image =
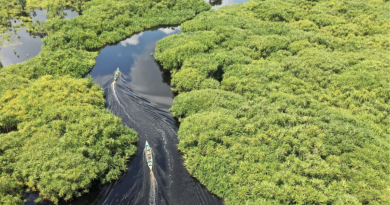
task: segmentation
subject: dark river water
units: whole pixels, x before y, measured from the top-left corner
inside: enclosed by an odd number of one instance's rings
[[[135,130],[138,134],[140,140],[138,144],[138,152],[127,165],[128,170],[117,180],[103,185],[96,185],[92,187],[89,193],[67,202],[63,201],[59,204],[122,204],[195,205],[214,205],[223,204],[223,200],[210,193],[195,179],[189,175],[183,164],[181,155],[177,148],[178,141],[177,136],[178,126],[168,109],[172,106],[174,94],[171,90],[169,73],[162,71],[151,54],[155,51],[156,42],[166,36],[181,32],[179,26],[158,28],[139,33],[114,45],[109,45],[101,49],[93,69],[90,73],[96,83],[105,89],[107,108],[114,114],[122,119],[123,124]],[[28,51],[31,57],[39,53],[42,39],[23,37],[21,33],[23,44],[19,45],[21,50],[26,47],[33,49]],[[0,53],[3,65],[21,62],[27,59],[21,53],[19,58],[15,58],[14,52],[1,48]],[[153,170],[151,171],[147,165],[144,150],[146,139],[152,148],[153,156]],[[215,8],[238,3],[247,2],[242,0],[207,1]],[[33,203],[34,193],[26,194],[27,203]],[[113,80],[115,70],[119,67],[121,72],[117,80]]]
[[[174,120],[168,110],[172,106],[173,93],[163,77],[164,75],[151,54],[155,49],[156,42],[162,38],[180,31],[179,27],[168,27],[139,33],[113,46],[107,46],[99,52],[96,65],[90,73],[94,80],[105,89],[107,106],[110,111],[121,118],[125,125],[137,131],[140,139],[138,146],[138,153],[128,166],[128,171],[117,181],[103,187],[92,201],[90,196],[77,199],[71,204],[84,204],[88,203],[103,204],[190,204],[196,205],[207,204],[222,204],[222,200],[211,194],[190,176],[182,164],[181,156],[177,149],[177,127]],[[146,139],[153,150],[153,172],[148,168],[144,152],[144,148]],[[117,81],[113,83],[113,74],[118,66],[121,71]]]

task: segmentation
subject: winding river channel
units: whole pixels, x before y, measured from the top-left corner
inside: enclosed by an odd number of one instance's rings
[[[172,104],[173,94],[169,85],[164,79],[161,70],[151,54],[155,49],[156,42],[162,38],[180,31],[180,27],[168,27],[139,33],[113,46],[107,46],[101,50],[94,68],[90,74],[97,84],[101,85],[105,90],[107,106],[112,113],[120,117],[125,125],[137,131],[140,139],[138,146],[138,153],[128,166],[128,171],[117,181],[103,187],[92,202],[81,198],[77,200],[77,204],[93,203],[100,204],[192,204],[196,205],[207,204],[222,204],[221,200],[211,194],[190,176],[182,164],[181,156],[177,149],[178,140],[176,134],[178,129],[174,120],[168,110]],[[146,139],[153,150],[153,173],[147,165],[144,153],[144,148]],[[113,73],[118,66],[121,71],[118,80],[113,83]]]
[[[169,83],[170,79],[169,73],[164,72],[155,61],[153,55],[157,41],[167,36],[180,32],[180,26],[157,28],[139,33],[114,45],[109,45],[101,49],[94,68],[90,73],[96,83],[105,89],[107,108],[114,114],[123,120],[123,124],[135,130],[138,134],[140,140],[138,144],[138,153],[129,162],[127,171],[116,181],[101,186],[97,185],[92,188],[89,193],[84,195],[69,202],[62,201],[61,204],[157,204],[165,205],[170,204],[177,205],[181,204],[190,205],[214,205],[223,204],[223,200],[210,193],[195,179],[189,175],[182,162],[181,155],[177,149],[178,140],[177,135],[178,127],[169,110],[172,105],[174,94],[171,90]],[[153,150],[153,171],[151,172],[147,164],[144,152],[144,148],[146,139]],[[207,1],[215,8],[238,3],[247,2],[242,0],[228,0],[220,1]],[[17,59],[2,54],[3,53],[10,52],[2,48],[1,56],[4,65],[20,62],[28,59]],[[121,71],[117,81],[113,82],[114,71],[119,67]],[[38,54],[40,50],[36,49],[39,45],[38,41],[28,47],[34,47],[37,52],[27,51],[33,54]],[[26,194],[26,198],[31,198],[31,194]],[[31,199],[26,203],[33,203]]]

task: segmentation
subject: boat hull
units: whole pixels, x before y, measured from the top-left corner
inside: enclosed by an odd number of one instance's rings
[[[119,76],[120,72],[119,68],[117,68],[117,69],[114,76],[114,81],[116,81]]]
[[[151,171],[153,166],[153,161],[152,150],[147,141],[146,140],[145,149],[145,154],[147,162],[147,164],[150,169]]]

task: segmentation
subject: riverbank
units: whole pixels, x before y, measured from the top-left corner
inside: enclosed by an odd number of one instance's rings
[[[177,2],[167,1],[96,1],[86,2],[82,7],[83,14],[70,20],[55,17],[45,22],[43,26],[48,35],[43,42],[42,53],[26,62],[1,68],[0,73],[0,127],[0,139],[2,143],[0,150],[1,164],[0,168],[1,180],[0,194],[1,202],[13,204],[22,203],[21,197],[25,187],[41,192],[39,200],[46,199],[57,203],[59,197],[67,199],[86,193],[93,179],[98,179],[103,183],[117,178],[125,168],[126,160],[136,152],[135,145],[137,138],[135,132],[123,127],[120,119],[106,111],[103,91],[94,85],[91,79],[81,79],[95,64],[97,53],[90,51],[116,42],[145,29],[160,25],[177,24],[192,18],[197,14],[211,7],[202,0],[190,0]]]
[[[328,203],[337,204],[352,203],[356,204],[365,203],[387,204],[389,187],[388,152],[389,88],[387,76],[389,72],[388,53],[388,21],[387,14],[388,2],[354,1],[341,2],[323,1],[254,1],[202,13],[193,19],[180,25],[183,33],[167,37],[157,43],[155,57],[164,68],[171,70],[173,90],[179,92],[170,111],[182,122],[179,131],[179,149],[183,152],[185,164],[191,175],[195,177],[211,191],[224,199],[227,204],[311,204]]]

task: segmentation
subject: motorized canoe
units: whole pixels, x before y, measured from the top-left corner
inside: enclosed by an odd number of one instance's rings
[[[118,77],[120,72],[119,67],[118,67],[115,73],[114,80],[115,81],[116,81]]]
[[[146,140],[145,149],[145,153],[147,161],[148,167],[149,165],[150,170],[152,170],[153,162],[152,154],[152,150],[147,141]]]

